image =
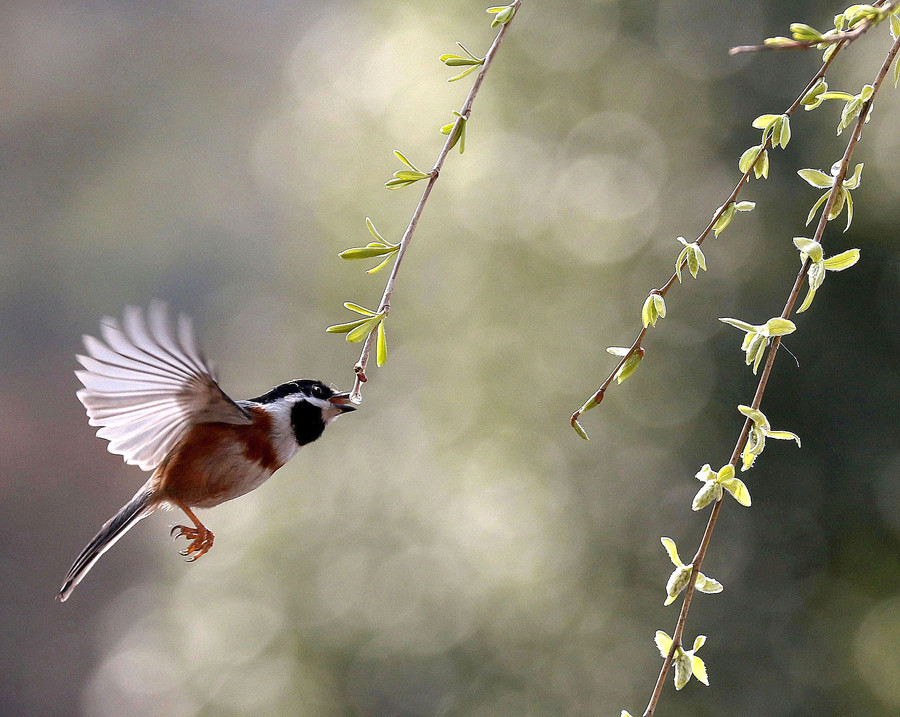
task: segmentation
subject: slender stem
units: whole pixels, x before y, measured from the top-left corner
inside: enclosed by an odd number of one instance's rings
[[[804,50],[845,41],[849,43],[857,39],[871,28],[876,22],[872,19],[867,19],[859,22],[857,26],[850,30],[842,32],[835,32],[818,40],[804,41],[794,40],[772,44],[753,45],[732,47],[729,51],[730,55],[752,52],[783,50]],[[900,0],[895,0],[889,3],[884,0],[874,3],[874,7],[878,7],[884,12],[889,13],[900,4]]]
[[[451,130],[430,173],[430,177],[401,240],[393,266],[387,280],[383,294],[376,313],[384,313],[385,317],[389,314],[394,284],[401,264],[431,192],[438,179],[444,163],[455,143],[458,133],[463,131],[462,123],[466,122],[471,114],[472,106],[495,55],[512,20],[502,24],[491,46],[485,56],[483,64]],[[364,342],[360,356],[354,367],[355,379],[351,394],[351,400],[355,403],[361,403],[362,399],[361,391],[363,383],[367,381],[366,371],[372,346],[375,339],[374,330],[368,336]],[[510,4],[517,12],[522,0],[511,0]]]
[[[663,685],[677,648],[681,646],[685,624],[695,590],[695,581],[703,563],[722,504],[722,498],[713,507],[699,547],[692,561],[692,569],[673,637],[672,645],[664,661],[643,717],[652,717],[659,699]],[[878,91],[900,48],[900,37],[893,44],[882,65],[873,84],[873,94],[862,108],[850,139],[840,162],[833,186],[822,212],[813,240],[821,243],[829,213],[840,192],[842,182],[846,176],[853,152],[860,139],[866,120]],[[751,406],[757,410],[761,404],[781,340],[780,336],[773,339]],[[810,266],[808,259],[798,274],[781,313],[781,318],[788,318],[793,310]],[[736,467],[740,455],[746,443],[752,423],[751,419],[747,418],[731,455],[730,464]]]

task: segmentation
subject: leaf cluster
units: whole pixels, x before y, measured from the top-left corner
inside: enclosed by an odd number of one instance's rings
[[[359,343],[366,339],[372,331],[377,330],[376,362],[379,367],[383,365],[386,360],[387,349],[384,322],[386,315],[385,311],[376,312],[351,302],[344,302],[344,307],[366,318],[342,324],[332,325],[326,328],[327,333],[341,333],[346,334],[346,341],[353,343]]]
[[[753,365],[753,372],[756,376],[759,365],[772,338],[793,333],[796,329],[796,325],[789,320],[779,317],[774,317],[762,325],[754,325],[732,318],[720,318],[719,320],[745,332],[745,336],[742,345],[742,349],[745,353],[746,365]]]
[[[848,230],[851,224],[853,216],[853,202],[851,191],[859,187],[864,163],[856,164],[853,174],[850,177],[843,179],[838,188],[837,196],[828,213],[827,220],[830,221],[838,217],[846,205],[847,211],[847,223],[844,231]],[[827,190],[819,198],[811,209],[807,217],[806,224],[809,225],[820,207],[826,202],[833,189],[840,167],[839,162],[832,166],[831,176],[817,169],[804,169],[798,170],[798,174],[809,184],[814,187]]]

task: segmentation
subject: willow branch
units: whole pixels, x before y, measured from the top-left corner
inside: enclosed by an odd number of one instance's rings
[[[510,25],[516,19],[514,14],[512,19],[501,25],[493,42],[485,56],[484,61],[472,87],[461,108],[458,116],[430,172],[430,176],[408,225],[401,239],[394,263],[386,283],[384,291],[376,313],[383,313],[386,318],[390,312],[392,295],[397,274],[431,192],[438,179],[445,160],[454,146],[459,134],[463,129],[462,124],[467,121],[471,114],[473,104],[495,55]],[[351,400],[355,403],[361,403],[362,399],[361,391],[363,383],[367,381],[366,371],[372,346],[375,339],[374,330],[364,342],[359,359],[354,366],[355,379],[351,394]],[[509,3],[517,12],[522,0],[513,0]]]
[[[782,42],[732,47],[728,54],[733,55],[754,52],[785,50],[807,50],[813,48],[821,49],[828,45],[844,42],[849,44],[863,35],[881,19],[870,18],[860,21],[853,29],[842,32],[834,32],[824,35],[821,39],[811,40],[789,40],[781,38]],[[881,0],[873,5],[886,13],[890,13],[900,4],[900,0],[889,2]]]
[[[722,505],[721,497],[713,507],[699,547],[692,561],[693,565],[669,651],[665,659],[643,717],[652,717],[659,699],[666,676],[671,666],[675,652],[682,643],[684,628],[695,589],[695,582],[705,557]],[[846,176],[853,152],[861,137],[862,131],[876,96],[900,48],[900,37],[891,47],[873,83],[873,94],[863,106],[834,178],[834,184],[824,207],[813,238],[816,242],[821,243],[830,212],[841,190],[841,184]],[[778,336],[773,339],[751,406],[757,410],[761,404],[782,337]],[[781,314],[782,318],[787,319],[792,313],[810,265],[808,258],[799,271]],[[728,463],[735,467],[748,438],[752,420],[747,417]]]
[[[606,391],[630,357],[641,349],[648,327],[642,327],[632,344],[594,394],[577,410],[571,415],[570,422],[574,428],[579,417],[587,410],[602,401]],[[756,160],[754,160],[747,171],[743,174],[723,204],[719,207],[706,227],[695,240],[696,245],[702,245],[731,203],[735,202],[754,171]],[[843,41],[832,53],[793,102],[783,114],[789,117],[793,115],[801,105],[802,100],[825,74],[833,60],[848,41]],[[650,292],[657,293],[664,297],[678,278],[677,271],[659,288]],[[769,135],[760,147],[757,158],[771,146],[773,136]],[[685,269],[687,263],[686,259],[679,265],[679,270]]]

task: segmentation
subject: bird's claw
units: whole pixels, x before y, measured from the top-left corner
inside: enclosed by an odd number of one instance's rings
[[[175,525],[169,533],[175,539],[183,537],[190,541],[189,545],[178,553],[187,558],[187,562],[192,562],[198,559],[207,553],[213,545],[214,539],[214,534],[204,527],[200,528],[181,525]]]

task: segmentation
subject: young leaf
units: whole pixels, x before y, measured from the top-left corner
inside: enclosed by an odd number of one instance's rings
[[[826,192],[819,198],[813,206],[808,214],[806,221],[807,227],[811,222],[819,208],[825,203],[829,195],[829,192]]]
[[[331,325],[326,328],[326,332],[331,333],[348,333],[362,324],[366,323],[367,319],[362,319],[344,324]]]
[[[826,188],[831,188],[834,183],[834,178],[819,170],[811,169],[802,169],[797,172],[804,180],[814,187],[825,189]]]
[[[813,263],[821,261],[823,254],[823,250],[821,244],[805,237],[796,237],[792,240],[794,244],[801,253],[809,257]]]
[[[805,95],[801,101],[801,103],[806,111],[811,111],[820,105],[825,98],[821,96],[827,91],[828,85],[824,78],[820,78],[811,90]]]
[[[767,129],[773,125],[782,115],[766,114],[758,117],[752,122],[752,126],[757,129]]]
[[[639,347],[635,352],[631,353],[619,369],[615,375],[616,383],[620,384],[628,378],[636,370],[645,353],[644,347]],[[625,356],[630,350],[626,348],[614,347],[609,347],[606,351],[614,355]],[[621,354],[616,352],[621,350]]]
[[[382,315],[375,315],[377,316],[363,322],[347,334],[347,341],[354,343],[358,343],[362,341],[380,324],[383,317]]]
[[[365,219],[365,223],[368,230],[376,240],[387,246],[391,245],[380,235],[371,219],[367,216]]]
[[[802,42],[818,42],[822,40],[822,34],[817,30],[808,25],[801,23],[793,23],[789,26],[794,40]]]
[[[858,189],[861,181],[861,174],[864,167],[864,163],[858,163],[856,166],[852,175],[844,180],[841,185],[850,190]]]
[[[673,642],[671,638],[663,631],[657,631],[655,635],[654,641],[662,657],[666,658]]]
[[[857,263],[860,257],[860,253],[859,249],[851,249],[824,260],[824,264],[825,268],[831,271],[842,271],[852,266]]]
[[[376,340],[376,362],[378,367],[382,367],[386,360],[387,351],[386,340],[384,325],[384,321],[379,321]]]
[[[581,425],[577,419],[573,419],[571,424],[576,433],[585,440],[590,440],[588,435]]]
[[[486,12],[495,14],[495,18],[491,21],[491,27],[493,28],[501,24],[507,24],[514,16],[516,9],[514,6],[495,6],[487,9]]]
[[[345,250],[338,255],[341,258],[347,260],[355,260],[372,258],[392,253],[397,251],[399,247],[391,246],[387,247],[383,246],[370,246],[364,247],[356,247]]]
[[[764,149],[759,158],[754,165],[754,174],[757,179],[764,178],[762,179],[767,179],[769,171],[769,160],[768,151]]]
[[[395,149],[393,152],[396,157],[404,164],[414,171],[419,172],[420,170],[407,159],[405,155],[398,150]]]
[[[367,270],[366,274],[372,274],[376,273],[381,270],[390,263],[391,260],[395,255],[392,253],[380,263],[371,269]]]
[[[797,309],[797,313],[802,313],[806,311],[811,305],[815,297],[816,290],[809,288],[806,296],[800,307]]]
[[[350,302],[344,302],[343,306],[349,310],[356,312],[365,316],[371,317],[376,315],[376,313],[366,308],[354,303]]]
[[[746,507],[750,507],[751,503],[751,498],[748,490],[745,484],[739,478],[733,477],[721,482],[722,487],[726,489],[740,504]]]
[[[709,687],[709,679],[707,673],[705,664],[703,660],[695,655],[691,655],[693,676],[703,684]]]
[[[464,70],[458,74],[451,77],[447,78],[446,82],[454,82],[464,78],[468,75],[479,69],[480,63],[476,64],[472,64]]]
[[[734,319],[728,318],[720,318],[719,320],[724,323],[728,324],[745,332],[751,332],[755,331],[758,327],[742,321]]]
[[[769,319],[764,326],[766,336],[782,336],[792,333],[796,330],[796,326],[792,321],[778,317]]]
[[[744,151],[739,160],[739,169],[742,173],[746,173],[754,166],[762,151],[762,147],[758,146],[753,146]]]
[[[730,223],[736,211],[736,206],[734,202],[732,202],[727,205],[713,224],[714,236],[718,236]]]
[[[791,138],[790,119],[787,115],[783,115],[781,119],[779,137],[773,139],[773,145],[779,145],[783,148],[786,148]]]

